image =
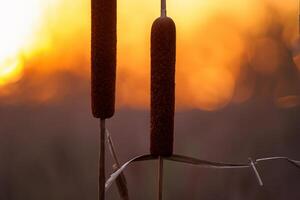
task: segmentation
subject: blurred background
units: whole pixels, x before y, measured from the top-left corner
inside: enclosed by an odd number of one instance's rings
[[[298,2],[294,0],[279,1],[275,0],[173,0],[168,2],[168,15],[173,18],[177,26],[176,107],[174,148],[176,153],[214,161],[235,162],[248,162],[248,157],[257,158],[271,156],[286,156],[300,160],[300,81],[299,77],[300,63],[300,43],[298,37]],[[0,200],[36,200],[97,199],[98,121],[91,116],[90,105],[90,0],[11,0],[0,2]],[[118,0],[118,66],[117,89],[117,113],[108,123],[121,163],[135,156],[149,152],[150,30],[153,20],[160,15],[160,1]],[[165,166],[164,199],[205,199],[209,200],[232,199],[270,199],[274,200],[299,199],[300,171],[287,163],[278,161],[258,166],[265,184],[265,188],[260,188],[251,170],[219,170],[196,168],[191,166],[167,162]],[[156,199],[157,162],[142,162],[128,168],[126,172],[130,195],[134,199]],[[115,184],[108,192],[107,199],[119,199]],[[111,173],[112,161],[108,153],[107,175]]]

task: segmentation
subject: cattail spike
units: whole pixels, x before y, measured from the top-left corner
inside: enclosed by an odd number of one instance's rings
[[[117,17],[116,8],[116,0],[92,0],[92,26],[91,49],[91,58],[92,65],[91,72],[91,90],[92,110],[94,117],[104,119],[112,117],[114,113],[115,107],[115,92],[116,70],[116,43],[117,39],[116,28],[116,21]]]
[[[176,29],[175,24],[171,18],[165,17],[161,17],[156,19],[152,26],[151,37],[151,139],[150,150],[152,155],[159,156],[171,156],[173,152],[173,140],[174,118],[175,96],[175,74],[176,40]]]

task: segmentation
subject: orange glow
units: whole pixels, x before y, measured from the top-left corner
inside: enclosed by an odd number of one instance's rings
[[[0,63],[0,87],[5,85],[9,83],[15,82],[20,79],[22,75],[22,71],[23,65],[17,58],[14,58],[10,60],[8,59],[5,60]]]
[[[300,97],[295,95],[293,96],[289,96],[278,98],[276,102],[277,106],[283,108],[288,108],[295,107],[300,105]]]
[[[27,48],[30,43],[32,39],[32,33],[35,27],[38,23],[37,19],[39,18],[40,13],[39,4],[38,0],[31,0],[27,1],[19,0],[12,0],[8,1],[1,1],[0,6],[0,25],[1,29],[0,36],[0,86],[2,86],[17,81],[21,78],[23,65],[19,55]]]
[[[168,14],[176,22],[177,30],[176,103],[178,109],[193,108],[207,110],[214,110],[222,108],[230,103],[243,103],[253,96],[255,83],[246,80],[240,84],[241,74],[245,73],[245,66],[249,65],[255,73],[266,74],[277,74],[283,57],[276,39],[269,38],[268,28],[275,22],[283,26],[282,38],[289,45],[294,40],[297,26],[297,2],[290,0],[286,1],[254,0],[172,0],[167,2]],[[0,31],[0,99],[6,90],[17,90],[21,88],[8,86],[24,79],[29,82],[30,87],[44,87],[45,89],[36,89],[30,98],[42,102],[46,102],[61,95],[58,91],[63,86],[58,83],[49,83],[49,79],[53,81],[59,73],[67,73],[75,75],[85,81],[89,82],[90,50],[90,0],[12,0],[0,2],[0,26],[4,31]],[[118,0],[118,65],[117,88],[117,105],[144,109],[149,107],[150,80],[150,32],[152,21],[160,15],[160,1]]]

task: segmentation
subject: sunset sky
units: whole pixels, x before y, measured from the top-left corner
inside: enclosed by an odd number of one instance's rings
[[[176,110],[174,118],[174,153],[206,160],[233,163],[247,163],[249,157],[254,159],[272,156],[286,156],[299,161],[300,142],[300,44],[298,14],[298,0],[167,0],[167,15],[173,18],[177,28],[176,99]],[[0,200],[67,200],[98,199],[99,120],[93,117],[91,109],[90,80],[91,0],[0,0],[0,192]],[[149,153],[150,135],[150,34],[152,22],[160,15],[160,0],[118,0],[117,82],[116,99],[117,108],[114,116],[106,122],[113,139],[121,164],[136,156]],[[264,189],[258,186],[252,170],[217,170],[172,163],[168,161],[165,165],[164,194],[166,199],[213,199],[273,200],[300,199],[299,187],[300,173],[287,163],[281,161],[257,166],[265,185]],[[156,198],[157,162],[143,162],[129,167],[125,172],[131,199],[152,200]],[[115,184],[107,194],[107,199],[120,199]],[[113,161],[107,149],[107,176],[113,172]]]
[[[168,15],[173,18],[177,26],[176,104],[178,109],[193,108],[205,110],[214,110],[222,108],[229,103],[243,103],[253,96],[254,86],[248,80],[246,84],[239,82],[250,61],[252,70],[259,74],[267,75],[279,73],[282,50],[275,37],[268,35],[273,26],[279,26],[283,29],[278,37],[287,48],[291,47],[297,36],[297,2],[293,0],[281,1],[263,0],[215,0],[211,1],[187,0],[173,0],[168,2]],[[56,81],[57,73],[63,73],[72,74],[81,80],[89,81],[90,74],[90,1],[82,0],[11,0],[0,2],[0,100],[8,103],[39,102],[45,103],[58,100],[62,95],[63,85]],[[159,16],[160,1],[118,0],[118,64],[117,105],[123,107],[146,108],[149,104],[150,40],[150,30],[153,20]],[[23,85],[29,85],[31,93],[16,100],[10,101],[20,94],[20,90],[28,89]]]

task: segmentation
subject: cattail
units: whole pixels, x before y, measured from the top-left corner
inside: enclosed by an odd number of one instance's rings
[[[112,117],[115,110],[115,92],[116,70],[116,45],[117,39],[116,29],[117,13],[116,0],[92,0],[91,4],[92,16],[92,25],[91,48],[92,65],[91,70],[91,90],[92,110],[93,116],[100,119],[100,127],[99,170],[99,200],[105,200],[105,132],[106,131],[105,124],[105,119]]]
[[[175,24],[171,18],[163,16],[157,19],[156,19],[152,26],[151,35],[151,144],[150,150],[152,155],[159,156],[171,156],[173,152],[173,143],[174,121],[175,93],[175,70],[176,48],[176,29]]]
[[[117,17],[116,10],[116,0],[92,0],[92,25],[91,48],[92,65],[91,72],[91,90],[92,110],[94,117],[104,119],[112,117],[114,113],[115,107],[115,92],[116,70],[116,21]]]

